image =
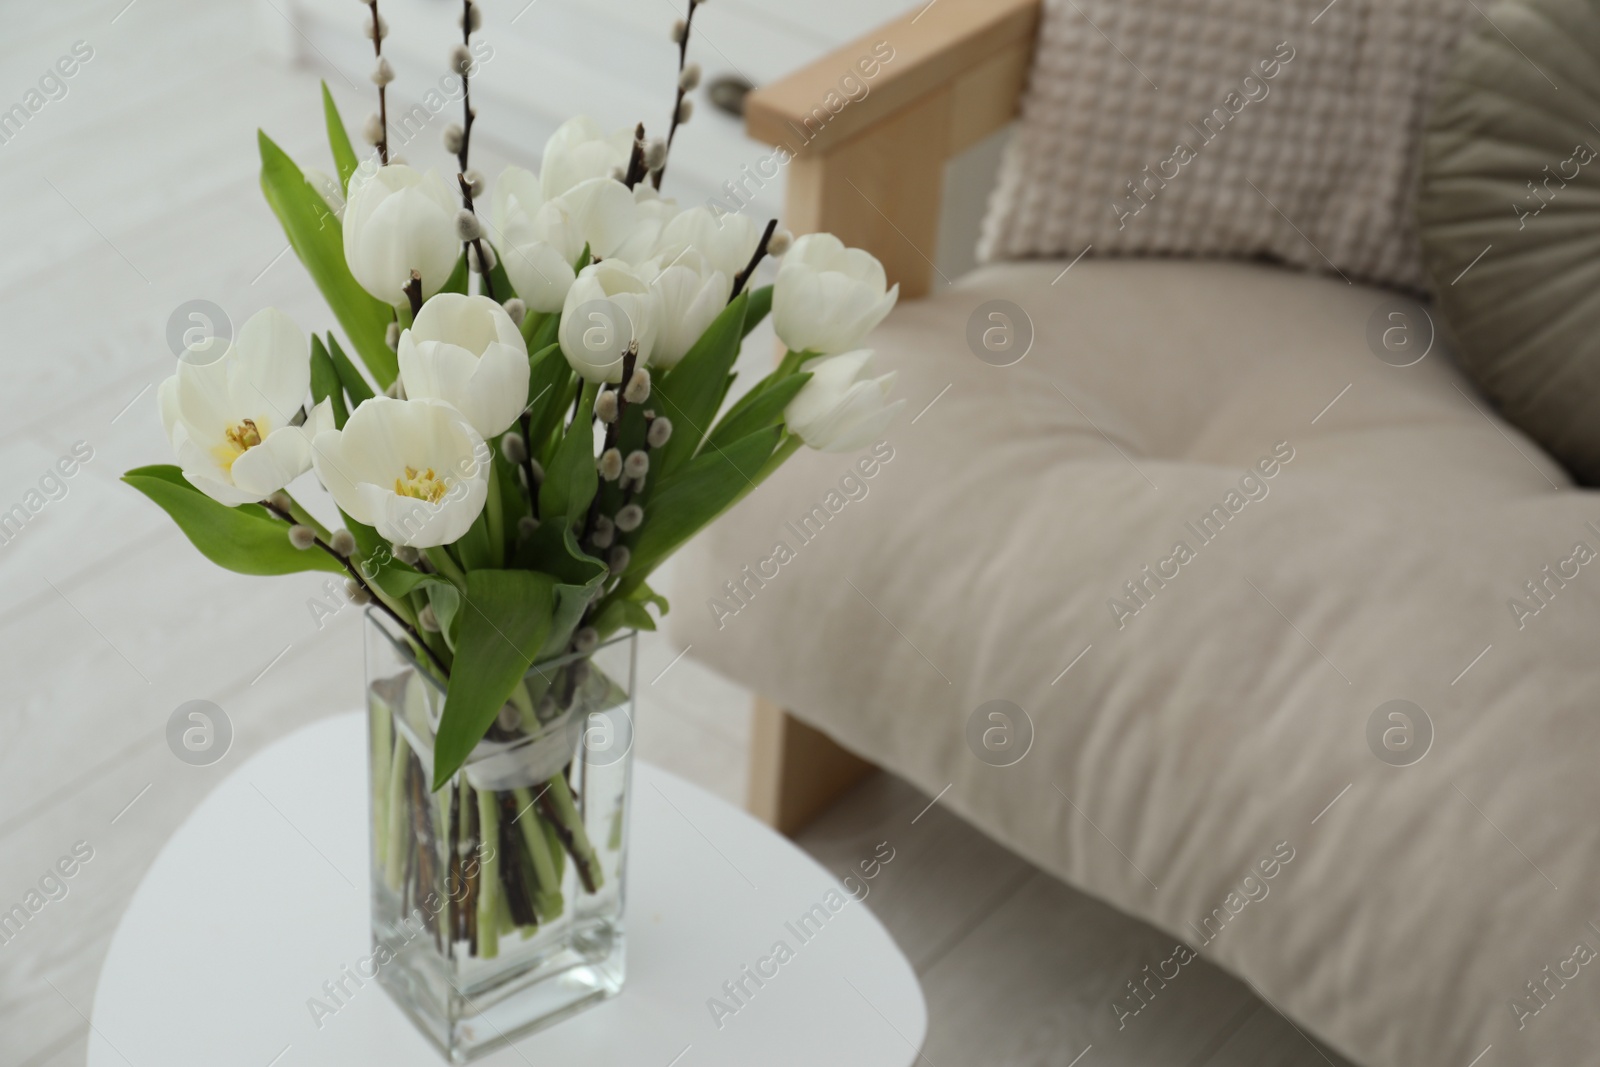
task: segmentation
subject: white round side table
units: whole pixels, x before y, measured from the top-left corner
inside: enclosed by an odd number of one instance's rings
[[[369,954],[365,718],[348,713],[300,730],[246,761],[198,806],[164,847],[134,895],[112,941],[94,998],[88,1067],[356,1067],[436,1067],[444,1062],[373,980],[361,982],[354,965]],[[797,922],[841,889],[837,881],[798,848],[738,809],[655,767],[635,765],[627,911],[627,985],[621,995],[478,1060],[487,1067],[816,1067],[910,1067],[926,1033],[926,1005],[911,967],[867,906],[850,898],[822,924]],[[758,985],[747,977],[781,940],[793,954]],[[311,1011],[312,997],[331,1005],[330,988],[339,1000],[335,1013]]]

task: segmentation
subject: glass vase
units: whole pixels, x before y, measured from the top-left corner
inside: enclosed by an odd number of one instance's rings
[[[531,669],[459,772],[437,792],[431,791],[433,742],[446,694],[432,663],[416,661],[407,642],[385,617],[369,612],[365,647],[370,740],[371,919],[375,966],[380,984],[449,1060],[459,1064],[619,992],[624,982],[624,886],[631,763],[635,636],[627,632],[591,651],[539,662]]]

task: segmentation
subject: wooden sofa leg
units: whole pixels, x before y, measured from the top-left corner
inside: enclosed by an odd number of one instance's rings
[[[795,718],[771,702],[757,696],[754,709],[747,808],[752,814],[785,835],[794,835],[875,768],[872,764],[844,749],[822,733]]]

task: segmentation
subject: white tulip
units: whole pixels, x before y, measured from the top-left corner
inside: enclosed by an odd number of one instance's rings
[[[603,133],[597,123],[587,116],[577,116],[562,124],[547,141],[541,163],[541,186],[544,200],[552,200],[588,179],[610,177],[617,168],[626,169],[630,160],[634,138],[632,129],[623,128],[609,135]]]
[[[612,254],[628,263],[642,263],[655,255],[664,228],[679,212],[677,201],[663,197],[647,182],[642,182],[634,188],[635,210],[632,229],[627,238]]]
[[[659,300],[641,273],[622,261],[613,259],[585,267],[569,290],[563,310],[558,336],[562,350],[571,367],[588,382],[621,382],[624,356],[631,343],[638,344],[637,366],[644,366],[650,360],[659,328]]]
[[[673,261],[654,259],[640,266],[640,274],[647,278],[658,302],[659,324],[651,359],[651,365],[669,368],[677,364],[727,305],[732,287],[732,279],[720,270],[715,269],[699,251],[692,248],[683,250]]]
[[[353,276],[368,293],[391,304],[405,303],[404,288],[413,270],[420,273],[423,300],[438,292],[453,272],[462,247],[455,224],[460,202],[434,170],[423,174],[401,163],[374,168],[359,168],[350,180],[349,195],[342,220],[345,258]]]
[[[783,259],[775,284],[772,312],[776,334],[790,350],[832,354],[844,352],[856,346],[888,315],[898,297],[898,285],[886,291],[886,275],[880,262],[864,250],[849,248],[831,234],[812,234],[798,238]]]
[[[249,318],[230,347],[213,338],[188,351],[175,374],[161,385],[158,395],[161,418],[185,478],[208,496],[228,506],[261,501],[311,468],[311,437],[334,423],[328,401],[314,407],[301,427],[291,422],[303,405],[310,387],[310,357],[306,337],[286,314],[270,307]]]
[[[714,214],[706,207],[696,207],[678,214],[667,223],[657,244],[656,253],[669,262],[684,249],[692,247],[702,253],[712,265],[732,279],[747,267],[760,241],[761,229],[749,217],[724,211]]]
[[[633,195],[623,183],[610,178],[595,178],[578,183],[553,201],[570,221],[583,243],[589,246],[595,259],[612,258],[632,233],[637,210]]]
[[[526,345],[520,331],[500,304],[491,298],[441,292],[425,303],[412,326],[399,337],[398,362],[406,397],[413,399],[438,399],[455,406],[483,437],[495,437],[514,424],[526,403],[530,370]]]
[[[789,429],[811,447],[826,452],[852,451],[866,445],[881,434],[904,405],[904,399],[890,404],[887,399],[896,375],[892,373],[875,378],[868,374],[873,355],[872,350],[860,350],[808,362],[803,369],[812,373],[812,377],[785,409],[785,421]]]
[[[340,508],[354,520],[374,527],[381,536],[394,543],[422,549],[452,543],[466,534],[487,500],[490,454],[483,438],[456,408],[437,400],[398,400],[380,396],[367,400],[353,412],[342,430],[323,430],[312,441],[316,472]]]
[[[539,312],[559,311],[576,276],[575,263],[583,248],[580,241],[575,252],[569,250],[574,242],[573,229],[554,205],[543,205],[532,218],[518,219],[514,201],[509,222],[506,215],[497,213],[498,242],[502,255],[501,261],[517,294],[530,309]]]
[[[574,266],[586,245],[595,257],[612,257],[634,231],[635,203],[625,185],[609,178],[586,179],[552,200],[545,201],[538,177],[520,167],[507,167],[495,184],[493,195],[494,214],[503,263],[518,295],[534,310],[543,312],[560,311],[575,275]]]

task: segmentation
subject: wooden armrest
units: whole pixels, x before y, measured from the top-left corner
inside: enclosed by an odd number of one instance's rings
[[[932,285],[945,162],[1013,119],[1031,62],[1041,0],[934,0],[930,4],[848,44],[785,79],[751,93],[746,102],[746,129],[754,137],[779,147],[776,159],[788,168],[787,225],[796,233],[826,231],[877,256],[905,300],[923,296]]]
[[[936,92],[997,64],[1016,76],[1017,89],[1027,68],[1039,16],[1040,0],[935,0],[930,4],[840,48],[782,80],[753,92],[746,101],[746,130],[753,138],[793,148],[798,137],[807,137],[804,149],[824,152]],[[1017,92],[991,82],[978,110],[994,114],[996,127],[1013,116]]]
[[[751,136],[780,148],[760,169],[765,180],[787,166],[786,222],[797,233],[826,231],[877,256],[904,300],[924,295],[932,286],[945,162],[1012,120],[1031,64],[1041,0],[933,0],[925,6],[836,51],[784,79],[752,93],[746,100],[746,127]],[[766,700],[757,700],[750,767],[749,809],[784,833],[793,834],[870,771],[872,766]]]

